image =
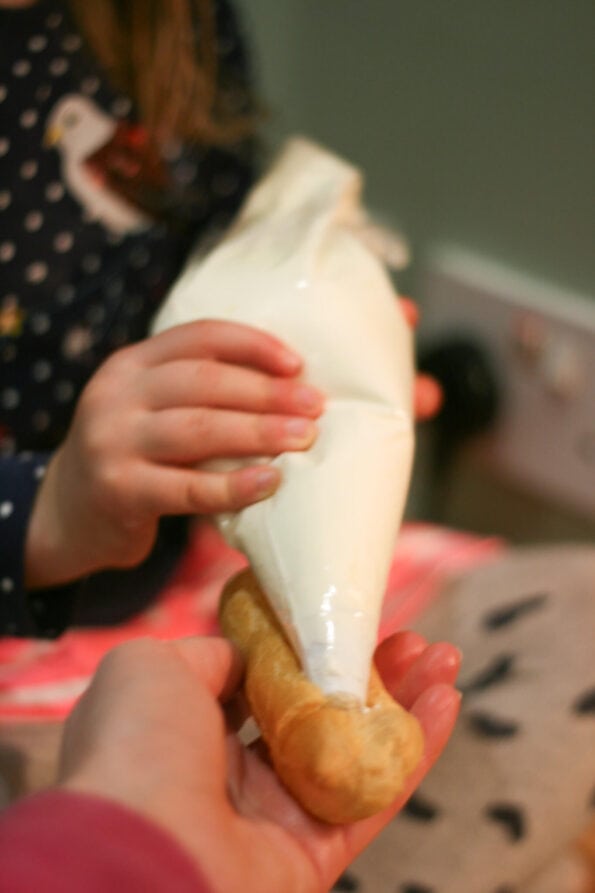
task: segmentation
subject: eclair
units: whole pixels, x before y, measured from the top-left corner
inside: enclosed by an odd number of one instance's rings
[[[223,632],[239,649],[246,661],[244,688],[248,703],[269,751],[276,773],[295,799],[313,816],[332,824],[348,823],[373,815],[392,803],[421,759],[424,746],[423,734],[419,722],[390,696],[372,664],[366,704],[361,704],[351,696],[327,695],[307,678],[293,649],[252,572],[245,570],[228,581],[222,596],[219,618]]]

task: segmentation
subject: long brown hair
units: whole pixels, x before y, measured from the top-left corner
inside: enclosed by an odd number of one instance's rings
[[[92,51],[116,88],[124,91],[132,98],[153,142],[160,144],[170,139],[217,145],[229,144],[250,133],[254,126],[253,116],[246,113],[246,96],[239,95],[237,85],[224,88],[219,81],[216,24],[211,0],[68,0],[73,14]]]

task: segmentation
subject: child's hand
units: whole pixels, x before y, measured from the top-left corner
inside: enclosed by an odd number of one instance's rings
[[[236,692],[241,674],[240,659],[228,641],[216,638],[189,639],[171,643],[143,640],[120,646],[104,660],[92,684],[66,723],[62,758],[62,785],[71,790],[112,798],[164,827],[196,860],[214,891],[244,890],[265,893],[322,893],[394,816],[440,754],[452,731],[460,699],[453,687],[461,655],[445,642],[431,645],[415,633],[401,632],[383,642],[375,661],[389,691],[422,722],[426,743],[423,760],[394,804],[376,816],[347,826],[327,826],[304,813],[278,780],[260,745],[245,749],[228,725],[222,706]]]
[[[115,353],[99,369],[81,395],[67,438],[50,462],[29,525],[26,558],[26,577],[29,588],[61,583],[103,568],[132,566],[144,559],[153,546],[160,516],[213,513],[237,509],[271,495],[279,484],[279,472],[270,465],[254,465],[235,471],[196,470],[200,463],[223,457],[274,456],[284,451],[307,449],[316,437],[315,419],[323,409],[323,395],[297,378],[302,366],[301,359],[270,334],[243,325],[220,321],[202,321],[181,326]]]

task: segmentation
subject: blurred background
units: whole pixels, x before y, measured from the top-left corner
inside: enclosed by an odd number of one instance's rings
[[[272,153],[290,133],[311,136],[364,170],[366,204],[383,222],[403,233],[411,246],[411,262],[395,277],[400,292],[415,296],[424,314],[418,337],[419,365],[443,377],[447,400],[440,419],[421,428],[408,516],[503,535],[515,541],[592,540],[595,533],[595,166],[595,5],[589,0],[478,3],[474,0],[366,0],[240,0],[239,5],[254,49],[256,84],[269,113],[265,138]]]

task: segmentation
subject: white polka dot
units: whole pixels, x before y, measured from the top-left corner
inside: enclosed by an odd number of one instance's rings
[[[41,102],[45,102],[50,96],[52,91],[52,87],[46,84],[42,84],[37,88],[36,93],[36,99]]]
[[[0,518],[4,519],[9,517],[13,513],[14,509],[14,504],[9,501],[3,501],[0,505]]]
[[[8,190],[0,191],[0,211],[5,209],[11,204],[12,198],[11,194]]]
[[[65,191],[63,185],[57,181],[53,181],[47,185],[45,192],[46,197],[48,201],[52,202],[56,202],[62,199]]]
[[[3,592],[6,593],[12,592],[14,588],[14,581],[8,577],[3,577],[0,585]]]
[[[61,23],[63,19],[62,13],[57,12],[53,12],[47,17],[46,22],[47,27],[54,29],[58,27]]]
[[[91,76],[84,79],[81,83],[81,91],[88,95],[94,94],[99,89],[100,83],[99,79],[95,76]]]
[[[69,63],[67,59],[63,57],[58,57],[53,59],[49,66],[50,74],[56,77],[59,77],[65,74],[69,67]]]
[[[46,36],[42,34],[38,34],[31,37],[28,42],[28,47],[31,52],[41,52],[47,45],[48,41]]]
[[[46,360],[37,360],[32,367],[32,376],[35,381],[40,382],[46,381],[51,377],[52,371],[52,365]]]
[[[22,60],[18,60],[13,64],[12,69],[13,74],[17,77],[23,77],[30,73],[31,65],[29,61],[25,59],[20,59]]]
[[[81,326],[76,326],[67,333],[63,341],[62,348],[62,354],[67,358],[74,359],[80,356],[88,350],[92,345],[92,338],[90,330]]]
[[[34,470],[34,476],[37,480],[41,480],[45,475],[46,471],[46,466],[44,465],[38,465]]]
[[[38,116],[37,112],[33,109],[26,109],[21,115],[19,120],[21,125],[24,129],[30,129],[36,124],[38,120]]]
[[[56,235],[53,243],[55,251],[59,253],[63,253],[68,251],[73,247],[74,239],[72,233],[68,232],[61,232]]]
[[[90,274],[95,273],[100,269],[101,265],[101,258],[97,255],[93,254],[89,254],[84,256],[81,263],[82,268],[85,272]]]
[[[33,414],[32,421],[33,426],[36,430],[41,431],[46,430],[49,426],[51,421],[50,416],[48,412],[44,410],[40,410]]]
[[[111,109],[114,115],[118,117],[125,117],[130,113],[132,105],[131,101],[126,97],[119,97],[113,101],[111,105]]]
[[[9,242],[5,242],[0,245],[0,262],[7,262],[13,259],[14,255],[15,257],[16,249],[14,243]]]
[[[23,462],[27,462],[31,460],[33,457],[33,452],[28,450],[23,450],[25,451],[20,452],[18,456],[19,461]]]
[[[28,161],[23,163],[20,169],[20,175],[22,179],[29,180],[36,176],[38,170],[38,166],[37,162],[33,160]]]
[[[32,211],[25,216],[24,225],[25,229],[30,232],[35,232],[39,230],[43,224],[44,219],[42,214],[38,211]]]
[[[64,403],[70,401],[74,396],[74,387],[72,383],[68,381],[60,381],[55,385],[54,393],[57,401]]]
[[[20,396],[18,391],[14,388],[7,388],[2,391],[1,398],[2,406],[8,410],[16,408],[20,402]]]
[[[33,329],[34,333],[39,335],[44,334],[51,328],[51,321],[49,316],[44,313],[36,313],[31,316],[31,328]]]
[[[57,302],[63,305],[67,305],[71,303],[75,296],[75,288],[71,284],[65,283],[60,285],[56,291],[55,295]]]
[[[81,47],[82,43],[81,37],[76,34],[67,34],[64,38],[62,42],[63,49],[67,52],[75,52]]]
[[[8,138],[2,137],[0,140],[0,157],[4,156],[9,152],[10,146],[10,142]]]
[[[6,86],[2,84],[0,86],[0,102],[3,102],[7,95],[8,95],[8,91]]]
[[[25,270],[25,277],[27,281],[33,284],[37,284],[45,280],[48,272],[48,267],[44,262],[38,261],[27,266]]]

